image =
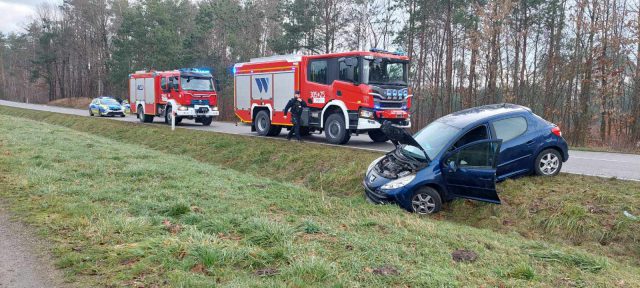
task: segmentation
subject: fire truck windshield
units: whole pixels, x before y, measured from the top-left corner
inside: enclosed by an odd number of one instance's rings
[[[407,75],[406,70],[407,66],[406,62],[394,61],[386,59],[377,58],[372,60],[368,59],[364,59],[363,72],[363,79],[365,84],[379,84],[402,85],[407,85]]]
[[[181,79],[181,86],[182,90],[199,91],[214,91],[213,83],[212,78],[204,77],[183,76]]]

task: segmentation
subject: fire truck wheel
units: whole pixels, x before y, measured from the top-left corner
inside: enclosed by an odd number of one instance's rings
[[[261,136],[269,136],[269,132],[271,131],[271,123],[270,118],[267,112],[268,111],[263,110],[258,112],[254,120],[254,125],[257,133]]]
[[[213,117],[206,117],[202,119],[202,122],[203,126],[210,126],[213,120]]]
[[[368,134],[372,141],[377,142],[385,142],[389,140],[389,139],[381,130],[377,129],[376,130],[372,130],[368,131]]]
[[[137,109],[138,119],[139,119],[141,123],[145,123],[146,122],[145,119],[142,106],[139,106]]]
[[[330,115],[327,119],[325,123],[325,136],[328,141],[333,144],[346,144],[349,140],[351,135],[347,130],[343,116],[337,113],[335,113]]]
[[[171,125],[172,109],[173,108],[169,105],[167,105],[165,111],[165,123],[169,125]],[[177,125],[177,120],[176,123]]]

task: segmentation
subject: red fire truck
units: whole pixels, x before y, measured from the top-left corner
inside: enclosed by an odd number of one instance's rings
[[[175,111],[175,122],[180,123],[182,119],[195,119],[195,122],[208,126],[212,123],[213,117],[219,115],[217,104],[217,95],[212,75],[209,71],[196,69],[181,69],[170,71],[138,71],[129,76],[129,99],[132,113],[136,113],[141,122],[152,122],[154,117],[163,117],[165,122],[170,125],[173,115],[172,111]]]
[[[337,53],[307,56],[297,55],[285,55],[252,59],[245,63],[239,63],[234,66],[234,101],[235,113],[243,123],[251,123],[252,130],[263,136],[277,136],[283,127],[291,129],[291,117],[284,118],[283,110],[288,101],[297,93],[308,103],[308,108],[303,111],[301,133],[324,132],[328,142],[336,144],[344,144],[348,142],[352,133],[368,133],[371,139],[376,142],[388,141],[387,137],[380,130],[382,120],[391,120],[397,127],[410,127],[410,117],[408,110],[411,104],[411,91],[408,85],[409,58],[399,53],[393,53],[377,49],[368,51]]]

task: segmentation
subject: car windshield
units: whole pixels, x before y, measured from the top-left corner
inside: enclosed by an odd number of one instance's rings
[[[114,99],[102,99],[101,102],[101,104],[108,105],[119,105],[119,103]]]
[[[454,127],[437,121],[430,124],[413,135],[414,139],[419,143],[426,152],[429,158],[432,159],[440,153],[448,142],[459,133],[460,129]],[[402,152],[412,157],[420,159],[425,159],[423,152],[417,147],[406,145],[402,147]]]
[[[386,84],[407,85],[406,72],[406,62],[394,61],[378,58],[373,60],[364,59],[363,72],[363,79],[365,84]]]
[[[182,90],[203,91],[213,91],[213,85],[212,78],[208,77],[196,77],[189,76],[185,77],[181,77],[181,82]]]

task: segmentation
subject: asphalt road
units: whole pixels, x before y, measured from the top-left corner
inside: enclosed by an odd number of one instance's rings
[[[570,150],[570,159],[563,164],[562,172],[569,173],[603,177],[615,177],[620,179],[640,181],[640,155],[602,152],[594,152]],[[366,134],[357,136],[353,135],[347,146],[334,145],[325,143],[324,134],[314,134],[303,139],[307,142],[324,145],[334,146],[339,149],[351,148],[385,152],[393,148],[392,143],[373,143]],[[210,126],[206,127],[185,119],[178,127],[182,128],[250,136],[258,136],[250,131],[250,126],[241,123],[221,122],[215,122]],[[0,105],[30,109],[34,110],[47,111],[89,117],[88,110],[67,108],[36,104],[30,104],[0,100]],[[109,119],[139,123],[138,119],[131,114],[126,117],[114,117]],[[164,125],[164,119],[156,117],[153,125]],[[282,132],[277,138],[285,140],[286,133]]]

